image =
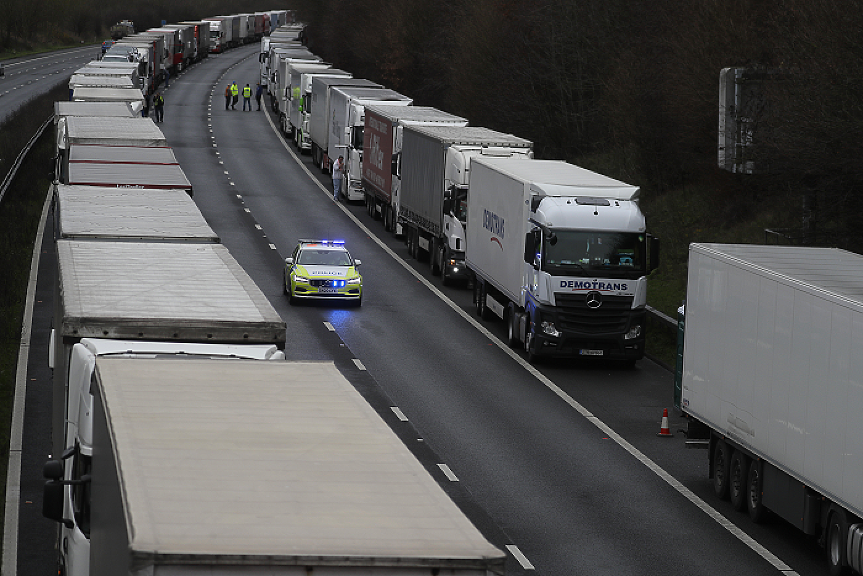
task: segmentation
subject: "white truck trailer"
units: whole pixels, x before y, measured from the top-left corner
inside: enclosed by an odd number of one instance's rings
[[[341,155],[345,157],[345,168],[341,192],[348,201],[361,201],[365,199],[362,181],[362,160],[365,119],[365,106],[376,104],[407,107],[412,104],[412,99],[390,89],[341,86],[336,86],[330,89],[330,116],[328,122],[329,134],[328,141],[327,158],[333,161]],[[332,165],[328,164],[327,169]]]
[[[219,243],[220,239],[208,224],[192,199],[183,190],[172,190],[81,186],[55,184],[54,191],[55,210],[54,214],[55,238],[71,240],[98,239],[163,242]]]
[[[496,315],[508,323],[508,343],[514,347],[522,342],[530,362],[542,357],[572,358],[587,357],[607,358],[633,364],[644,355],[647,276],[658,264],[659,241],[646,233],[645,219],[637,203],[639,188],[562,161],[477,158],[472,159],[468,198],[466,264],[475,277],[474,296],[477,312],[484,319]]]
[[[463,127],[467,125],[467,119],[429,107],[379,105],[366,105],[364,122],[361,183],[364,191],[366,206],[372,216],[383,221],[385,229],[399,235],[402,231],[398,220],[401,183],[401,157],[403,138],[403,130],[405,126],[450,126]]]
[[[148,574],[159,575],[321,574],[490,576],[503,573],[505,554],[482,535],[395,434],[332,363],[230,361],[186,359],[163,361],[150,359],[98,357],[93,381],[94,411],[92,468],[78,480],[82,513],[88,514],[91,539],[90,576]],[[59,521],[73,521],[59,513],[64,485],[57,460],[46,462],[45,511]]]
[[[62,472],[66,486],[61,508],[63,521],[58,544],[61,572],[69,576],[91,575],[90,558],[91,517],[81,510],[90,488],[81,486],[82,476],[89,473],[93,448],[93,400],[90,392],[96,359],[105,356],[145,358],[150,362],[188,357],[217,358],[223,364],[237,359],[276,360],[284,359],[285,325],[261,291],[221,244],[196,242],[202,235],[213,236],[200,229],[200,222],[191,217],[180,219],[135,219],[142,209],[132,209],[122,222],[112,221],[113,212],[101,213],[93,206],[87,240],[57,240],[58,268],[50,363],[53,370],[53,453],[63,461]]]
[[[863,570],[863,388],[859,383],[863,368],[863,256],[832,248],[714,244],[691,244],[689,258],[682,371],[675,390],[675,403],[689,421],[688,442],[703,442],[708,451],[709,473],[717,496],[730,499],[736,510],[747,510],[754,521],[760,521],[767,509],[826,546],[831,575]]]
[[[317,76],[312,78],[312,87],[311,100],[307,99],[307,114],[311,115],[309,121],[311,144],[311,152],[313,163],[325,173],[329,171],[330,161],[328,155],[330,126],[329,122],[331,115],[330,105],[331,88],[339,86],[382,88],[381,85],[366,79],[346,77],[333,77]]]
[[[467,222],[468,188],[472,158],[488,157],[532,159],[532,142],[515,136],[480,127],[455,126],[407,125],[401,136],[401,154],[393,168],[393,172],[400,172],[401,188],[398,206],[396,232],[404,228],[409,251],[414,258],[428,257],[434,274],[441,274],[444,285],[454,280],[465,281],[469,276],[464,261],[466,241],[465,230]]]
[[[280,101],[279,107],[280,127],[283,133],[296,143],[296,135],[300,130],[300,110],[302,106],[301,101],[304,94],[301,87],[302,72],[322,72],[332,69],[332,65],[321,61],[311,62],[292,62],[287,66],[281,80],[282,84],[279,97]]]
[[[275,109],[279,114],[281,123],[287,123],[290,110],[290,86],[291,70],[294,65],[303,65],[315,63],[323,64],[321,57],[315,55],[304,49],[300,50],[276,51],[277,57],[278,67],[275,74]]]
[[[76,145],[70,146],[64,158],[65,162],[60,168],[61,172],[56,174],[56,179],[62,183],[68,183],[69,169],[70,164],[83,163],[106,164],[112,163],[131,164],[175,165],[179,164],[172,149],[167,147],[125,146],[97,145]],[[120,182],[112,182],[112,186],[118,185]]]
[[[289,128],[293,136],[294,142],[301,153],[311,149],[311,139],[309,131],[311,90],[312,80],[315,76],[351,78],[351,74],[345,71],[333,68],[327,63],[314,63],[312,64],[296,64],[291,67],[290,92]]]

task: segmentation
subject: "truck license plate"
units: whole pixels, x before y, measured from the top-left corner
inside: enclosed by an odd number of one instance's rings
[[[580,355],[589,356],[601,356],[605,353],[604,352],[603,350],[585,349],[581,349],[580,351]]]
[[[336,293],[338,292],[337,288],[327,287],[322,287],[318,289],[319,294],[320,293]]]

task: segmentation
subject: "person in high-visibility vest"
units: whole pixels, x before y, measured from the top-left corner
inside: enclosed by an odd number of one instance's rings
[[[244,100],[243,105],[243,111],[246,111],[246,107],[248,106],[248,111],[251,111],[251,102],[252,90],[248,82],[243,89],[243,96]]]
[[[238,101],[239,89],[235,81],[231,85],[232,103],[231,108],[235,110],[235,106]]]

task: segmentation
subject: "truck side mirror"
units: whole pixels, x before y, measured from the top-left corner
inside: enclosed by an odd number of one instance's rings
[[[397,153],[392,156],[391,165],[391,174],[395,176],[400,178],[399,162],[401,153]]]
[[[524,261],[529,264],[533,265],[535,260],[536,252],[536,237],[532,231],[526,234],[525,244]]]
[[[649,245],[649,273],[658,268],[660,260],[659,254],[660,252],[660,239],[651,235],[648,235]]]
[[[64,491],[62,478],[64,471],[64,466],[62,460],[48,460],[43,467],[43,477],[48,479],[43,488],[43,508],[42,513],[44,517],[71,527],[72,521],[63,518],[63,501]]]

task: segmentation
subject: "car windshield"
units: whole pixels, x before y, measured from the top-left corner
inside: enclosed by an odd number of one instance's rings
[[[586,275],[615,272],[623,273],[630,272],[643,273],[645,265],[644,258],[645,235],[638,233],[626,233],[579,231],[556,231],[554,242],[547,241],[543,243],[544,249],[544,268],[552,274],[569,275]]]
[[[298,264],[303,265],[319,265],[342,266],[351,266],[351,260],[349,256],[346,252],[339,250],[304,249],[300,251],[298,258]]]

